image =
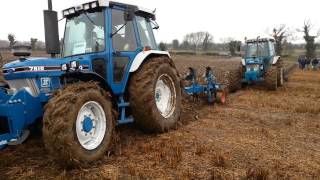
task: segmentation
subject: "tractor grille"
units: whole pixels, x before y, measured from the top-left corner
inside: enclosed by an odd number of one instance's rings
[[[34,96],[38,96],[39,94],[39,90],[36,84],[36,83],[35,79],[16,79],[14,80],[9,80],[7,81],[9,85],[10,89],[12,93],[15,93],[20,90],[24,88],[30,93]]]
[[[11,133],[10,132],[9,123],[7,118],[5,117],[0,116],[0,135],[3,134]]]

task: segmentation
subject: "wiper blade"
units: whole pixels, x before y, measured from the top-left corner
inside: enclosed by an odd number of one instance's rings
[[[126,24],[123,24],[120,28],[110,35],[111,38],[115,35],[127,25],[127,22],[124,23]]]
[[[88,16],[87,12],[84,13],[88,20],[95,26],[101,29],[102,31],[103,29],[103,28],[99,26]]]

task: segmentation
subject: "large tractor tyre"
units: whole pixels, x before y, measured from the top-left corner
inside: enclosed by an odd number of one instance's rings
[[[279,87],[283,86],[284,82],[284,72],[283,61],[280,59],[277,63],[277,71],[278,69],[277,76],[277,82]]]
[[[150,133],[161,133],[175,127],[180,117],[181,109],[181,89],[178,74],[175,68],[169,64],[169,59],[166,57],[155,57],[148,60],[140,67],[138,71],[133,74],[130,80],[129,88],[130,102],[131,110],[137,126],[143,131]]]
[[[0,145],[0,150],[3,150],[6,146],[7,145]]]
[[[241,74],[240,70],[236,69],[229,72],[228,82],[229,80],[228,87],[228,92],[231,93],[235,92],[240,89],[241,89],[241,84],[242,72]]]
[[[58,161],[67,166],[86,167],[91,163],[103,157],[110,147],[112,142],[112,137],[115,125],[112,113],[112,104],[109,95],[104,91],[98,87],[98,85],[92,82],[93,83],[81,83],[70,85],[63,89],[58,91],[45,107],[43,131],[44,144],[46,148]]]
[[[273,66],[266,72],[265,77],[265,82],[267,89],[272,90],[277,90],[278,86],[278,71],[277,67]]]

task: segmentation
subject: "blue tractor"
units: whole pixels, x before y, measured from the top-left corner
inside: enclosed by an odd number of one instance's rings
[[[153,31],[158,28],[154,12],[134,5],[126,4],[105,0],[99,0],[68,8],[62,12],[66,22],[64,36],[61,46],[59,41],[57,13],[53,11],[49,2],[49,10],[44,10],[44,17],[47,53],[53,56],[49,58],[28,58],[30,52],[20,47],[15,50],[15,54],[21,58],[3,66],[3,73],[6,83],[0,85],[0,146],[14,145],[22,143],[28,136],[30,127],[38,123],[42,125],[42,131],[44,144],[49,153],[64,164],[73,165],[84,165],[99,159],[108,151],[112,142],[115,125],[133,122],[144,131],[154,133],[164,132],[176,126],[181,110],[181,92],[180,77],[168,52],[158,50]]]
[[[242,82],[244,84],[252,84],[258,82],[263,82],[266,87],[270,90],[275,90],[279,87],[283,85],[284,79],[284,71],[282,59],[276,55],[274,45],[274,40],[266,38],[258,38],[257,39],[247,40],[246,43],[246,49],[245,54],[242,60],[242,64],[241,73],[243,77]]]

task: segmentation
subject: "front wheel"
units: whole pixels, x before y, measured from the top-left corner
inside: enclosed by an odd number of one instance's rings
[[[180,81],[176,69],[170,65],[168,57],[155,57],[157,58],[148,59],[138,71],[133,74],[130,80],[129,90],[131,110],[135,120],[135,122],[143,131],[150,132],[164,132],[176,126],[176,124],[180,117],[181,107],[181,92]]]
[[[3,149],[7,146],[5,145],[1,145],[0,148],[1,151]]]
[[[282,68],[278,68],[278,73],[277,71],[278,75],[278,85],[279,87],[283,86],[284,82],[284,69]]]
[[[284,82],[284,70],[283,65],[284,67],[283,63],[284,64],[282,60],[280,60],[282,59],[278,60],[277,65],[276,64],[278,72],[277,73],[277,82],[279,87],[283,86]]]
[[[97,160],[101,158],[109,148],[111,144],[114,127],[114,122],[112,114],[112,107],[110,99],[108,95],[94,83],[82,83],[71,85],[60,91],[50,100],[45,109],[44,120],[43,135],[45,146],[52,155],[58,160],[64,164],[75,166],[85,166],[89,163]]]
[[[277,90],[278,84],[278,71],[277,67],[273,66],[271,66],[267,71],[265,75],[265,81],[266,87],[270,90]]]

